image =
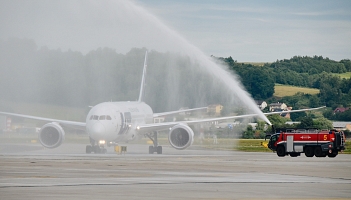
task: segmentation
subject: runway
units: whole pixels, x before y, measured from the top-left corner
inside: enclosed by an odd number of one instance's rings
[[[162,155],[148,155],[148,145],[133,144],[129,145],[127,153],[120,155],[114,153],[110,148],[108,153],[103,155],[85,154],[85,144],[64,144],[56,149],[44,149],[38,144],[0,144],[0,199],[283,199],[351,199],[351,155],[339,155],[335,158],[307,158],[303,156],[295,158],[288,157],[280,158],[273,153],[249,153],[234,151],[223,151],[207,150],[196,147],[181,151],[165,146]]]

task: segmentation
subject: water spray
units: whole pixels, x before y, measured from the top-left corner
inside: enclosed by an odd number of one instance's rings
[[[183,54],[192,58],[196,59],[200,64],[207,72],[215,77],[223,83],[230,91],[233,94],[244,104],[248,107],[249,110],[257,114],[262,119],[270,125],[271,124],[267,117],[263,114],[254,101],[250,96],[243,88],[242,84],[236,79],[238,78],[234,76],[227,71],[217,63],[213,61],[210,57],[206,55],[198,48],[192,44],[174,30],[167,26],[156,17],[148,12],[143,8],[130,1],[127,1],[124,3],[129,5],[127,6],[136,10],[141,15],[146,19],[147,18],[149,22],[153,24],[165,34],[166,34],[169,40],[174,42],[173,49],[177,49]]]

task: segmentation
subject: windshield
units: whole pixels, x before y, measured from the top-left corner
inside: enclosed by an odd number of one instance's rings
[[[270,141],[271,143],[275,143],[279,137],[280,134],[275,134],[271,136]]]
[[[90,120],[112,120],[111,116],[107,115],[102,115],[100,116],[96,115],[92,115],[90,118]]]

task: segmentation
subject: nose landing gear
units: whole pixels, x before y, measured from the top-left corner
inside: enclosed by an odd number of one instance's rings
[[[104,146],[95,145],[95,141],[94,140],[90,138],[90,141],[91,145],[87,145],[86,148],[86,153],[88,154],[92,153],[99,154],[103,154],[107,153],[107,149],[104,148]]]

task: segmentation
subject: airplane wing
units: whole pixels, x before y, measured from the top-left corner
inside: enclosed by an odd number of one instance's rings
[[[200,110],[204,110],[208,108],[206,107],[201,107],[199,108],[187,109],[183,110],[173,111],[168,112],[156,113],[153,114],[153,117],[157,117],[169,115],[174,114],[185,112],[196,111]]]
[[[86,124],[85,122],[81,122],[71,121],[62,120],[47,118],[32,116],[28,115],[16,114],[17,113],[0,112],[0,115],[9,116],[11,116],[23,118],[36,120],[50,122],[55,122],[60,124],[64,126],[70,127],[82,130],[85,130]]]
[[[264,113],[262,114],[266,115],[281,114],[286,113],[301,112],[315,110],[321,109],[326,107],[327,106],[323,106],[321,107],[312,108],[302,109],[297,110],[281,111],[275,112]]]
[[[220,121],[234,119],[238,119],[250,117],[255,117],[259,115],[260,114],[244,114],[246,115],[242,115],[223,117],[211,118],[195,120],[191,121],[185,121],[169,122],[163,123],[143,124],[136,127],[137,131],[145,132],[152,131],[161,130],[165,130],[170,128],[178,124],[185,124],[189,125],[194,124],[208,122],[216,121]],[[286,111],[275,112],[265,113],[262,114],[266,115],[281,114],[286,113],[301,112],[315,110],[323,108],[325,108],[325,106],[321,107],[313,108],[294,110]]]

